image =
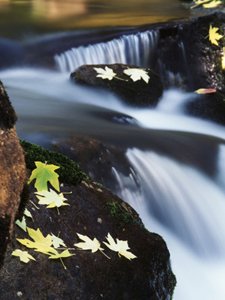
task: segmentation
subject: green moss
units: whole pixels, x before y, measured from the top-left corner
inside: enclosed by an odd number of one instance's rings
[[[128,205],[127,207],[125,203],[123,203],[123,205],[118,202],[114,201],[110,201],[112,202],[108,202],[107,205],[109,209],[110,213],[110,215],[114,217],[121,222],[126,224],[131,223],[139,223],[141,226],[140,219],[137,217],[139,216],[134,215]]]
[[[85,173],[81,171],[80,167],[76,163],[65,156],[56,152],[53,152],[45,149],[37,145],[29,143],[25,141],[21,141],[21,146],[23,147],[25,154],[26,165],[28,169],[32,170],[36,167],[35,166],[34,162],[37,161],[46,162],[50,164],[54,164],[60,167],[60,169],[56,172],[58,172],[60,181],[65,183],[72,184],[76,184],[80,183],[83,179],[88,179],[88,177]]]

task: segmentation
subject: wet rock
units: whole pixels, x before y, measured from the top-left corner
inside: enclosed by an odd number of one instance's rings
[[[107,145],[96,139],[73,135],[73,136],[67,139],[60,140],[54,142],[53,149],[67,156],[71,159],[75,161],[79,161],[80,167],[94,180],[102,184],[106,187],[113,191],[117,190],[118,181],[115,176],[113,169],[117,169],[122,173],[129,176],[130,170],[130,166],[125,156],[125,150],[111,145]]]
[[[147,231],[143,226],[136,212],[128,205],[101,186],[90,180],[86,179],[75,185],[67,184],[66,180],[61,187],[61,192],[73,192],[65,195],[68,199],[70,206],[59,208],[59,213],[54,209],[48,209],[42,206],[38,205],[33,193],[33,188],[31,187],[30,201],[25,205],[32,214],[33,219],[27,219],[27,225],[32,228],[40,228],[44,234],[53,233],[63,239],[68,247],[74,248],[73,244],[78,242],[77,232],[103,241],[109,231],[113,237],[128,241],[131,251],[138,257],[131,261],[118,256],[116,252],[104,251],[111,259],[106,258],[101,252],[92,253],[89,251],[71,250],[75,255],[64,260],[67,269],[65,270],[59,260],[49,260],[45,255],[29,250],[37,260],[26,264],[19,262],[18,258],[10,256],[14,248],[23,248],[15,240],[19,237],[27,236],[20,228],[16,228],[15,236],[8,250],[4,266],[0,272],[0,297],[5,300],[18,298],[18,292],[23,299],[58,299],[89,300],[100,299],[115,300],[122,299],[127,300],[146,299],[172,299],[172,295],[175,284],[175,278],[171,270],[169,252],[163,239],[158,235]],[[56,153],[52,153],[53,158]],[[30,155],[26,153],[27,158]]]
[[[132,68],[140,68],[135,66],[120,64],[112,64],[110,65],[85,65],[80,67],[71,74],[71,79],[76,82],[93,86],[107,88],[111,90],[120,96],[128,103],[135,106],[143,106],[156,105],[159,99],[162,94],[163,89],[161,81],[158,75],[150,69],[146,69],[147,72],[150,78],[148,84],[142,79],[137,81],[133,81],[130,77],[123,73],[125,69]],[[97,77],[98,74],[94,68],[101,68],[105,69],[105,67],[111,68],[113,72],[117,74],[112,80],[104,79]]]
[[[12,234],[13,226],[20,202],[20,197],[25,183],[26,173],[23,151],[19,143],[14,126],[16,115],[10,103],[7,95],[1,82],[0,83],[0,180],[0,250],[0,263],[2,263],[7,244],[9,241]]]
[[[221,64],[221,56],[223,44],[221,41],[218,47],[211,44],[208,38],[209,30],[210,25],[220,28],[222,34],[225,27],[225,14],[221,13],[215,13],[206,16],[193,19],[189,21],[181,21],[165,24],[158,28],[159,32],[158,44],[156,48],[156,58],[154,68],[160,73],[165,87],[177,86],[189,91],[194,91],[200,88],[207,88],[212,87],[217,89],[217,94],[203,95],[196,98],[187,105],[186,109],[188,113],[215,121],[220,123],[225,124],[225,103],[224,99],[225,89],[225,74]]]

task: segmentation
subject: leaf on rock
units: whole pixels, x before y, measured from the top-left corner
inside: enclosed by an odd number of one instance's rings
[[[217,31],[220,29],[217,27],[212,27],[212,25],[210,25],[209,32],[209,39],[211,43],[217,46],[218,46],[218,42],[222,37],[223,39],[223,35],[220,35]]]
[[[201,88],[197,90],[196,89],[195,93],[200,94],[207,94],[216,93],[217,90],[214,88]]]
[[[91,250],[92,253],[94,253],[98,251],[98,250],[102,251],[104,249],[100,247],[102,246],[101,245],[100,243],[95,237],[92,241],[88,236],[77,233],[78,237],[84,242],[73,244],[77,247],[83,250]]]
[[[19,257],[21,262],[27,263],[31,260],[35,260],[35,258],[26,251],[23,251],[19,249],[15,249],[12,253],[12,257],[13,256]]]
[[[134,255],[134,254],[128,251],[130,249],[128,245],[128,241],[119,240],[119,239],[114,240],[110,234],[109,232],[106,238],[108,242],[103,242],[109,249],[113,251],[118,252],[119,257],[122,256],[130,260],[138,257]]]
[[[97,77],[99,77],[103,79],[113,80],[112,79],[116,76],[116,72],[115,74],[114,72],[110,67],[109,69],[106,65],[105,69],[101,68],[94,68],[94,70],[98,73]]]
[[[22,230],[26,232],[27,231],[27,227],[25,215],[24,217],[23,215],[22,220],[16,220],[15,224],[21,228]]]
[[[45,205],[47,205],[47,208],[53,208],[57,207],[66,206],[70,204],[64,202],[68,200],[64,197],[63,193],[57,194],[54,190],[50,189],[50,191],[45,191],[35,192],[36,196],[39,200],[38,204]]]
[[[24,215],[29,218],[33,219],[32,215],[28,209],[26,208],[24,211]]]
[[[60,253],[56,251],[56,253],[52,254],[50,254],[49,259],[57,259],[70,257],[74,255],[76,255],[71,253],[70,253],[68,249],[64,250],[64,251]]]
[[[203,4],[203,7],[206,8],[215,8],[222,4],[222,1],[218,0],[214,0],[208,3]]]
[[[59,248],[61,246],[66,247],[65,243],[64,242],[61,238],[58,237],[53,234],[51,234],[52,242],[52,246],[53,244],[54,248]]]
[[[52,238],[50,234],[48,234],[45,238],[39,228],[37,230],[27,227],[27,229],[28,233],[32,240],[26,239],[17,239],[17,241],[28,248],[31,248],[38,252],[40,252],[46,254],[55,254],[57,251],[52,247]]]
[[[47,192],[48,188],[48,182],[58,191],[60,191],[59,186],[59,181],[58,179],[59,175],[54,171],[60,168],[59,167],[55,165],[51,164],[46,164],[39,161],[35,161],[36,169],[33,170],[31,175],[28,181],[28,183],[31,183],[35,178],[35,185],[34,185],[38,192],[41,191],[46,190]]]
[[[222,4],[222,1],[218,0],[196,0],[194,1],[195,5],[192,6],[191,9],[194,8],[195,8],[201,5],[205,8],[214,8]]]
[[[225,70],[225,47],[223,47],[223,51],[221,61],[222,70]]]
[[[148,72],[142,69],[136,68],[130,68],[128,69],[127,69],[123,71],[126,75],[130,76],[131,79],[135,82],[142,79],[147,83],[149,82],[150,76],[149,77]]]

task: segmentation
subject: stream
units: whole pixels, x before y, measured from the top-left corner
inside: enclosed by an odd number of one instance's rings
[[[224,127],[212,122],[188,116],[184,107],[198,95],[192,93],[188,93],[171,86],[163,94],[156,108],[134,108],[126,104],[118,97],[104,90],[80,86],[69,81],[69,73],[79,66],[86,63],[131,63],[144,67],[151,66],[151,56],[157,44],[157,31],[145,31],[140,33],[123,34],[108,41],[87,45],[76,45],[63,51],[56,51],[52,58],[54,62],[54,68],[28,64],[1,69],[0,78],[3,82],[18,116],[17,129],[20,138],[48,147],[63,138],[79,134],[97,139],[109,144],[126,149],[126,156],[130,164],[130,173],[127,177],[115,168],[111,170],[118,183],[118,188],[113,191],[137,210],[143,222],[148,229],[161,235],[165,240],[171,254],[171,266],[178,280],[173,300],[225,300],[225,294],[225,172],[225,134]],[[51,40],[47,35],[46,40],[51,44]],[[162,76],[169,76],[166,72]],[[25,43],[29,42],[28,36]]]

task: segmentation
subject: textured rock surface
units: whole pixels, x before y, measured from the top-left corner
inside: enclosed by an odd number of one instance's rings
[[[19,143],[14,126],[16,118],[15,113],[10,103],[7,95],[2,84],[0,82],[0,262],[2,262],[6,247],[11,235],[15,218],[20,202],[20,198],[24,185],[26,174],[25,163],[22,149]]]
[[[130,77],[124,74],[123,71],[129,68],[137,68],[139,67],[129,65],[119,64],[114,64],[110,65],[85,65],[80,67],[73,73],[71,75],[72,80],[76,81],[76,82],[90,85],[108,88],[125,99],[127,103],[137,106],[144,106],[155,105],[158,101],[162,93],[163,89],[161,81],[158,75],[154,73],[149,69],[146,69],[150,78],[149,82],[147,83],[142,79],[134,82]],[[111,80],[104,79],[97,77],[97,73],[93,68],[101,68],[105,69],[106,66],[112,69],[117,75],[117,77],[121,79],[114,78]]]
[[[30,201],[26,204],[34,219],[27,219],[27,226],[34,228],[40,228],[44,235],[51,233],[58,235],[63,239],[68,247],[74,247],[73,243],[78,242],[76,232],[90,236],[103,241],[108,232],[122,240],[128,240],[131,251],[138,257],[131,262],[123,257],[119,258],[117,253],[105,250],[111,259],[107,259],[101,252],[92,253],[88,251],[70,250],[76,255],[63,260],[68,270],[64,269],[60,261],[49,260],[46,256],[29,250],[37,260],[26,264],[19,262],[18,258],[10,256],[15,248],[24,248],[16,242],[16,238],[27,236],[20,228],[16,228],[15,236],[8,249],[4,265],[0,272],[0,298],[6,300],[16,299],[18,294],[24,299],[28,300],[49,299],[59,300],[63,299],[82,300],[106,299],[111,300],[143,300],[147,299],[164,300],[171,299],[176,280],[171,270],[169,252],[163,239],[158,235],[145,230],[136,212],[128,205],[101,186],[87,179],[76,185],[68,185],[65,181],[61,188],[62,192],[73,192],[66,195],[70,206],[61,207],[58,214],[57,209],[48,209],[38,204],[31,187]]]

